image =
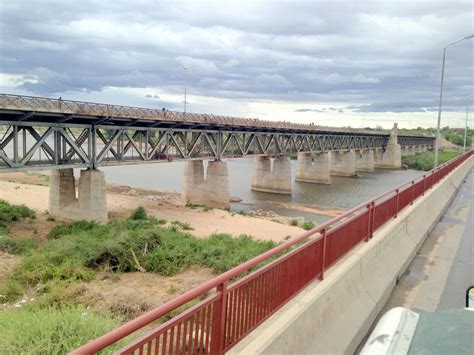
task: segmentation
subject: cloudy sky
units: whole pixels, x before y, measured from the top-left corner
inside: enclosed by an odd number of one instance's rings
[[[177,110],[183,110],[184,82],[188,87],[188,111],[313,123],[324,125],[359,127],[381,125],[389,128],[396,120],[401,127],[432,126],[436,124],[443,45],[474,32],[473,0],[404,0],[316,1],[276,0],[230,1],[136,0],[132,1],[86,0],[16,0],[0,2],[0,92],[55,97]],[[473,103],[474,85],[474,38],[449,47],[447,55],[443,125],[463,126],[466,105]]]

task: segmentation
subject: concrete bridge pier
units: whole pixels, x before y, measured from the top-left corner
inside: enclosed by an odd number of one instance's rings
[[[72,167],[67,169],[53,170],[51,172],[49,183],[49,214],[56,216],[60,216],[64,208],[73,204],[76,200],[76,191],[74,173]]]
[[[368,150],[364,150],[356,151],[356,170],[358,171],[362,171],[373,172],[374,170],[374,151],[370,149],[366,149]]]
[[[331,184],[330,173],[330,158],[328,152],[316,153],[314,156],[314,160],[313,162],[311,153],[306,153],[302,152],[297,154],[298,156],[295,181],[302,182],[324,184]]]
[[[182,199],[185,204],[190,204],[201,205],[218,208],[226,209],[230,209],[230,202],[228,176],[228,168],[227,163],[219,160],[208,162],[206,180],[204,176],[204,165],[202,160],[185,161],[184,178],[184,183],[182,191]]]
[[[269,156],[259,156],[254,158],[254,164],[251,188],[254,191],[291,195],[291,166],[289,157],[283,156],[275,157],[273,163],[273,170],[271,166],[271,160]]]
[[[356,153],[352,149],[348,151],[332,151],[330,159],[330,174],[338,176],[352,177],[356,176]]]
[[[381,164],[382,160],[383,150],[383,148],[375,148],[374,151],[374,166],[377,167]]]
[[[382,155],[381,160],[377,162],[376,167],[382,168],[393,169],[401,169],[401,147],[397,141],[397,124],[395,123],[384,151]]]
[[[402,146],[401,149],[401,154],[402,158],[404,156],[412,155],[410,153],[410,147],[408,146]]]
[[[93,220],[103,222],[108,221],[105,177],[102,171],[95,169],[82,170],[80,174],[77,198],[73,169],[68,169],[52,170],[50,178],[49,201],[49,212],[52,216],[56,216],[76,220]]]

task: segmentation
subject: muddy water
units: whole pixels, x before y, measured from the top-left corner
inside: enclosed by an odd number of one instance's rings
[[[379,169],[372,173],[361,173],[359,178],[332,177],[333,185],[323,185],[295,182],[293,180],[293,194],[289,196],[250,191],[253,158],[228,159],[230,192],[231,196],[236,196],[242,199],[242,203],[231,203],[231,210],[249,210],[258,209],[271,210],[279,214],[287,216],[302,216],[309,220],[319,222],[330,218],[305,211],[308,208],[288,208],[294,205],[301,207],[313,207],[323,209],[347,209],[355,206],[367,199],[412,179],[422,174],[421,172],[412,170],[399,170],[395,171]],[[184,165],[183,161],[171,163],[148,164],[129,166],[105,167],[101,168],[105,173],[107,181],[124,185],[154,189],[166,189],[180,192],[182,186]],[[296,161],[291,161],[292,174],[294,178],[296,167]]]

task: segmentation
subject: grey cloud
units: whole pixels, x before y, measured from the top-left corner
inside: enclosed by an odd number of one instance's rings
[[[320,113],[325,112],[323,110],[315,109],[299,108],[301,109],[297,109],[293,111],[296,112],[318,112]]]
[[[27,82],[20,88],[36,95],[56,95],[65,93],[100,91],[107,86],[144,88],[157,87],[180,94],[185,81],[192,92],[200,95],[245,100],[281,100],[305,103],[325,103],[364,102],[366,106],[345,109],[378,112],[420,112],[437,106],[442,45],[465,34],[472,19],[472,6],[464,1],[446,1],[428,2],[424,6],[408,1],[397,2],[368,0],[363,2],[348,1],[341,12],[341,2],[271,1],[246,1],[210,2],[205,6],[189,1],[159,1],[144,0],[134,3],[119,1],[96,1],[68,2],[53,0],[39,2],[19,0],[1,3],[0,72],[38,77],[38,82]],[[465,104],[459,97],[474,91],[472,76],[474,68],[472,40],[449,48],[446,71],[445,110],[457,110]],[[180,66],[189,67],[185,74]]]

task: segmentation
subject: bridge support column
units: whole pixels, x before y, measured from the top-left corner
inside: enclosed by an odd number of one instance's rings
[[[401,154],[402,158],[403,156],[407,156],[410,155],[410,150],[409,146],[402,146],[401,149]]]
[[[182,199],[185,204],[190,204],[203,205],[211,207],[226,209],[230,209],[230,202],[228,176],[228,170],[227,163],[222,161],[209,161],[207,168],[207,179],[204,178],[204,167],[203,160],[185,161],[184,180],[184,184],[182,192]]]
[[[374,167],[378,167],[381,163],[382,161],[383,149],[381,148],[375,148],[374,151]]]
[[[78,194],[79,209],[78,214],[80,219],[103,221],[107,221],[108,217],[106,195],[106,186],[104,173],[102,171],[95,169],[88,169],[86,170],[81,170],[80,174]]]
[[[75,180],[72,169],[53,170],[50,179],[49,202],[49,212],[51,215],[75,220],[93,220],[102,222],[106,222],[108,218],[107,212],[106,191],[104,172],[94,169],[82,170],[80,175],[78,192],[78,196],[76,199]]]
[[[276,157],[273,162],[273,169],[271,169],[271,159],[267,156],[255,157],[251,189],[254,191],[266,192],[280,194],[291,194],[291,166],[289,157],[283,156]]]
[[[324,184],[331,184],[330,175],[330,165],[329,154],[328,152],[320,153],[316,153],[314,157],[314,161],[312,161],[311,153],[305,153],[301,152],[303,153],[298,153],[298,156],[295,180],[299,182],[315,183]]]
[[[352,177],[357,176],[356,171],[356,153],[351,150],[349,151],[332,151],[330,161],[330,174],[339,176]]]
[[[391,169],[397,169],[401,168],[401,147],[397,141],[397,124],[395,123],[394,127],[391,133],[384,152],[383,152],[381,161],[376,165],[377,167]]]
[[[60,216],[63,210],[67,207],[76,202],[76,194],[74,173],[72,168],[67,169],[53,170],[51,172],[49,184],[49,212],[51,215]]]
[[[356,151],[356,170],[359,171],[364,171],[373,172],[374,170],[374,151],[370,149],[366,150]]]

